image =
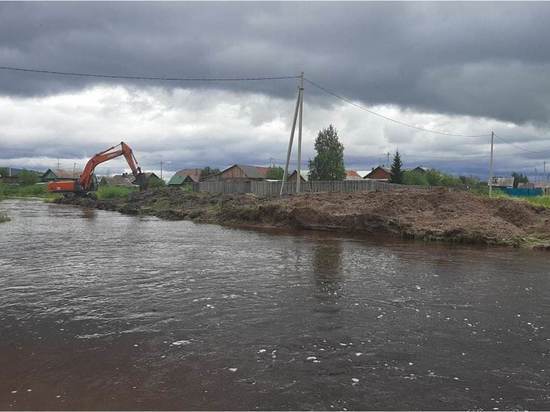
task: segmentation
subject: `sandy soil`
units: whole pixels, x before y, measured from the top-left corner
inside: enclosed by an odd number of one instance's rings
[[[128,199],[121,200],[63,199],[58,202],[134,214],[154,215],[166,219],[188,219],[194,221],[232,225],[273,226],[307,229],[341,231],[356,233],[384,233],[406,238],[455,242],[532,247],[550,250],[550,209],[534,206],[522,201],[503,199],[490,199],[465,192],[451,192],[445,189],[423,190],[408,189],[388,192],[350,193],[321,193],[294,195],[275,199],[265,199],[250,195],[220,195],[204,193],[186,193],[179,189],[165,188],[132,194]]]

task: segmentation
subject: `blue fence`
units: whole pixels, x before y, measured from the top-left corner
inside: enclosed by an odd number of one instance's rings
[[[524,197],[529,197],[542,196],[544,193],[542,189],[540,188],[506,188],[502,189],[505,193],[511,196]]]

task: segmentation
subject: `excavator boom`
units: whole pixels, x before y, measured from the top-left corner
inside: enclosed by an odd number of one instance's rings
[[[87,163],[83,171],[78,180],[74,181],[68,180],[55,181],[48,184],[48,191],[53,192],[85,193],[92,190],[93,182],[93,173],[96,167],[100,164],[120,156],[124,156],[134,175],[136,183],[142,188],[144,187],[144,176],[140,168],[131,148],[126,143],[122,142],[121,143],[94,155]]]

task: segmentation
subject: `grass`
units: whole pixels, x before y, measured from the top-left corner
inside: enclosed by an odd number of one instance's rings
[[[542,206],[546,208],[550,208],[550,196],[538,196],[536,197],[530,197],[522,198],[525,200],[534,205]]]
[[[134,192],[138,189],[118,186],[100,186],[96,193],[98,199],[104,200],[105,199],[113,199],[128,198],[129,194]]]
[[[0,183],[0,199],[4,198],[21,197],[41,197],[45,198],[53,195],[47,192],[47,186],[43,184],[19,185]]]
[[[550,196],[546,195],[540,196],[511,196],[507,194],[503,191],[496,189],[493,190],[492,198],[497,199],[509,199],[519,201],[527,202],[533,205],[540,206],[547,208],[550,208]],[[483,196],[488,196],[488,192],[486,193],[477,193]]]
[[[5,212],[0,212],[0,223],[2,223],[10,221],[10,219]]]

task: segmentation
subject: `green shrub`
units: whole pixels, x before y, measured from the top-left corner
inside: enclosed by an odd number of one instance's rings
[[[39,177],[37,173],[26,170],[22,170],[19,174],[18,176],[18,180],[21,185],[26,185],[24,186],[33,185],[39,182]]]
[[[48,197],[47,186],[44,184],[21,185],[17,184],[8,184],[0,183],[0,198],[17,197]]]
[[[532,204],[545,207],[546,208],[550,208],[550,196],[539,196],[535,197],[526,197],[525,200]]]
[[[166,186],[166,182],[162,179],[157,179],[151,178],[147,185],[148,190],[149,189],[158,188]]]
[[[96,193],[98,199],[110,199],[123,198],[127,198],[129,194],[136,191],[136,188],[117,186],[100,186]]]
[[[434,186],[440,186],[453,187],[460,186],[464,184],[462,179],[446,174],[434,169],[432,169],[425,172],[415,171],[416,170],[409,171],[405,171],[403,177],[403,183],[407,185]]]
[[[408,185],[412,185],[427,186],[428,182],[425,173],[423,173],[416,171],[405,171],[403,174],[403,184]]]

